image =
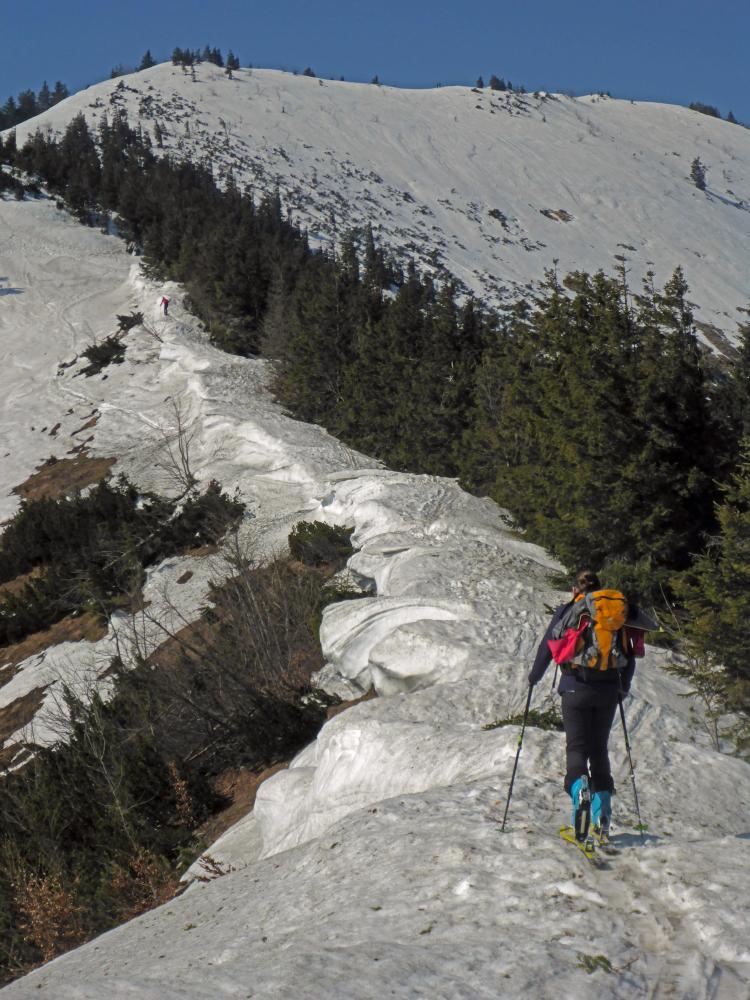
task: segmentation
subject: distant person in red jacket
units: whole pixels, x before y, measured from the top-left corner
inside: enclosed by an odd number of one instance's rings
[[[163,307],[163,312],[166,317],[168,314],[168,309],[170,300],[168,296],[163,296],[159,305]]]

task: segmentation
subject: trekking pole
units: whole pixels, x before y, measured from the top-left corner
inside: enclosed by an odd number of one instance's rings
[[[644,825],[641,817],[635,779],[633,762],[626,724],[622,696],[622,688],[618,693],[618,702],[624,735],[625,745],[629,761],[630,773],[634,796],[636,810],[639,822],[639,830],[642,840],[645,841],[644,830]]]
[[[504,832],[515,777],[522,745],[524,733],[528,717],[533,690],[533,686],[529,684],[529,691],[523,717],[521,730],[518,741],[516,755],[507,798],[504,815],[502,823],[501,832]]]
[[[552,685],[550,691],[551,694],[553,694],[555,689],[558,668],[558,664],[556,662],[555,664],[555,668]]]

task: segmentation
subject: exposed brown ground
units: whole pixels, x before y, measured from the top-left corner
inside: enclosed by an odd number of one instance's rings
[[[39,578],[43,573],[42,567],[36,567],[27,573],[18,576],[12,580],[0,584],[0,600],[5,595],[14,595],[20,593],[26,584],[35,579]]]
[[[9,736],[28,725],[33,720],[34,716],[43,703],[46,686],[39,686],[0,709],[0,741],[4,742]]]
[[[91,428],[97,424],[98,420],[98,416],[93,416],[79,428],[72,432],[70,436],[72,437],[82,432]]]
[[[358,698],[348,701],[341,702],[340,704],[331,706],[327,710],[327,718],[330,719],[352,707],[362,702],[371,700],[378,696],[374,688],[370,688],[365,694]]]
[[[117,459],[107,457],[93,458],[79,452],[75,458],[49,459],[44,463],[23,483],[15,487],[13,491],[25,499],[36,500],[44,498],[57,498],[70,495],[76,491],[97,483],[108,476]]]
[[[213,816],[195,831],[196,835],[210,845],[214,842],[228,829],[246,815],[253,809],[257,792],[261,784],[275,773],[288,767],[288,762],[280,762],[260,772],[254,772],[245,768],[231,769],[218,776],[214,783],[215,790],[230,800],[230,804],[224,809]]]
[[[33,751],[21,742],[14,742],[0,749],[0,773],[8,769],[12,766],[17,767],[24,763],[33,756]]]
[[[289,762],[282,762],[260,772],[253,772],[245,768],[231,769],[218,776],[214,784],[215,791],[231,800],[225,809],[213,816],[194,832],[209,845],[216,841],[224,832],[246,815],[253,809],[257,793],[261,784],[273,775],[289,766]],[[366,694],[356,699],[329,708],[327,714],[329,719],[359,703],[377,697],[375,690],[371,688]]]

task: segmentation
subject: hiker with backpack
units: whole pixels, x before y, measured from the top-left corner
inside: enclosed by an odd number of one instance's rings
[[[563,722],[566,738],[566,771],[564,785],[573,802],[573,825],[576,841],[587,839],[590,823],[599,839],[607,838],[611,816],[611,799],[614,789],[608,752],[609,735],[618,706],[629,690],[634,674],[636,656],[643,656],[643,630],[638,628],[635,608],[631,609],[620,591],[602,589],[597,575],[590,570],[581,570],[573,580],[571,600],[556,610],[537,652],[528,680],[531,688],[541,680],[553,658],[562,668],[558,690],[561,696]]]

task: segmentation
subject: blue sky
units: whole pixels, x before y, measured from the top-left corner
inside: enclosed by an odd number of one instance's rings
[[[86,3],[81,0],[25,0],[5,8],[0,36],[0,102],[28,87],[37,90],[45,78],[50,84],[59,79],[75,90],[105,78],[116,64],[137,64],[147,48],[159,62],[169,57],[174,46],[233,48],[243,64],[301,70],[310,65],[318,75],[368,81],[376,73],[385,84],[422,87],[453,83],[472,84],[481,73],[486,82],[492,72],[530,89],[570,90],[576,93],[606,90],[619,97],[687,104],[697,99],[750,124],[750,79],[748,51],[750,4],[747,0],[618,0],[579,0],[575,4],[537,0],[509,3],[504,0],[474,0],[465,6],[456,0],[413,0],[369,2],[358,0],[262,0],[102,0]]]

